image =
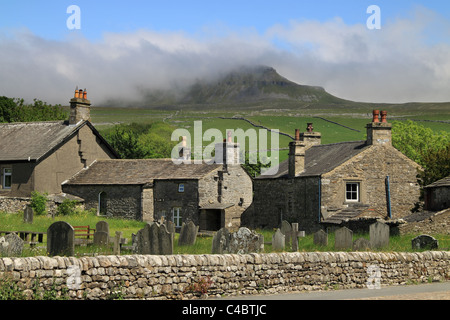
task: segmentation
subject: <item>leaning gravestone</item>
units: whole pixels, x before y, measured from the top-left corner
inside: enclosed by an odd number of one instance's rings
[[[314,236],[313,241],[315,245],[320,246],[327,246],[328,244],[328,235],[324,230],[320,230],[315,233],[314,232]]]
[[[285,248],[285,235],[280,231],[282,230],[278,229],[277,230],[273,236],[272,237],[272,248],[275,250],[284,250]]]
[[[221,254],[225,253],[228,249],[230,237],[230,233],[227,228],[222,228],[214,234],[212,244],[212,254]]]
[[[290,223],[285,220],[283,220],[281,224],[281,231],[285,236],[285,244],[288,246],[290,246],[292,235],[292,228],[290,224]]]
[[[349,229],[345,227],[344,227],[337,229],[335,232],[335,249],[338,250],[344,249],[348,249],[352,248],[353,240],[353,232]]]
[[[378,221],[369,226],[370,239],[370,243],[372,248],[380,248],[385,247],[389,245],[389,226],[386,224]]]
[[[6,257],[21,256],[23,248],[24,242],[17,234],[13,233],[10,233],[6,235],[1,237],[0,238],[0,257]]]
[[[195,225],[192,221],[187,222],[189,223],[183,223],[180,233],[178,241],[178,245],[180,246],[187,245],[194,245],[195,243],[199,227]]]
[[[371,248],[371,242],[367,239],[363,238],[359,238],[353,242],[353,250],[356,251],[363,251],[367,250]]]
[[[252,231],[245,227],[241,227],[238,231],[230,234],[230,239],[228,249],[228,253],[243,254],[254,252],[262,252],[264,249],[264,239],[263,235],[257,233]]]
[[[420,235],[413,239],[412,240],[412,249],[428,249],[426,250],[438,249],[438,240],[428,235]]]
[[[63,255],[74,256],[74,230],[72,226],[66,222],[62,221],[59,221],[52,224],[47,230],[47,251],[50,256]]]
[[[24,211],[23,219],[24,223],[28,223],[32,224],[33,222],[34,212],[33,208],[29,205],[27,205]]]
[[[165,225],[160,225],[157,223],[152,223],[146,225],[143,229],[139,230],[134,238],[136,244],[132,244],[136,253],[142,254],[163,255],[169,255],[173,253],[173,238],[172,234],[168,232]]]

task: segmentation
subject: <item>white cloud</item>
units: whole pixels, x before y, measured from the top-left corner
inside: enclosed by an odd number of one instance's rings
[[[218,36],[213,33],[193,36],[180,32],[158,32],[147,30],[140,30],[133,33],[107,33],[99,42],[92,42],[80,37],[72,37],[63,41],[50,41],[23,30],[9,36],[0,34],[0,95],[30,99],[37,98],[53,103],[66,104],[76,85],[87,88],[90,99],[95,103],[118,98],[128,99],[135,98],[146,88],[165,88],[174,84],[183,84],[199,78],[215,77],[229,69],[245,64],[263,64],[273,66],[285,77],[302,84],[323,86],[328,92],[343,98],[359,101],[382,102],[433,101],[450,101],[450,42],[448,38],[449,23],[433,12],[419,7],[409,19],[400,19],[383,23],[381,30],[368,30],[365,25],[348,25],[338,18],[322,23],[315,21],[292,21],[286,25],[275,25],[262,35],[253,30],[231,30]]]

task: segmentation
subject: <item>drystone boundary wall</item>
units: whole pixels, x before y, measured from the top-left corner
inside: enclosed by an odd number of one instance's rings
[[[44,257],[0,258],[0,278],[9,276],[30,297],[37,282],[42,290],[56,290],[60,292],[68,290],[65,294],[71,299],[108,299],[119,296],[128,299],[181,299],[197,297],[202,287],[208,295],[271,294],[280,292],[344,288],[364,288],[369,284],[376,283],[375,277],[381,276],[380,282],[381,286],[433,281],[450,281],[450,251],[427,251],[418,253],[331,252],[303,252],[291,253],[200,255],[170,255],[166,256],[142,255],[82,257]],[[371,273],[375,269],[379,273]]]

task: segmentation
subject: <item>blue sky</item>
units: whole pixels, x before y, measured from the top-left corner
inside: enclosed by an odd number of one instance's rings
[[[110,99],[110,86],[120,86],[127,97],[134,97],[147,89],[158,89],[181,83],[189,83],[190,78],[210,78],[244,64],[263,64],[272,66],[282,75],[298,83],[322,86],[329,92],[341,97],[358,101],[385,102],[430,101],[450,101],[450,1],[431,1],[379,0],[311,1],[293,0],[161,1],[130,0],[126,1],[82,0],[37,1],[33,0],[0,0],[0,95],[36,98],[60,103],[76,85],[93,87],[95,99],[101,100]],[[381,14],[381,30],[369,30],[365,24],[370,15],[366,11],[371,4],[379,6]],[[68,30],[66,22],[71,15],[66,12],[69,5],[77,5],[81,10],[79,30]],[[45,96],[39,96],[46,86],[56,88]]]

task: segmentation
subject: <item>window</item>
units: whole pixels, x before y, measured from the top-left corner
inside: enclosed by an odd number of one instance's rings
[[[349,202],[359,202],[359,183],[352,182],[348,182],[347,184],[346,182],[346,201]]]
[[[177,207],[174,207],[172,210],[172,219],[175,225],[175,227],[181,227],[182,225],[181,208]]]
[[[2,185],[3,189],[11,189],[12,183],[12,169],[10,168],[4,168],[3,171],[3,180]]]
[[[107,194],[104,192],[100,192],[98,197],[98,215],[103,216],[105,216],[107,213]]]
[[[184,191],[184,186],[185,188],[184,184],[178,184],[178,191],[179,193],[183,193]]]

